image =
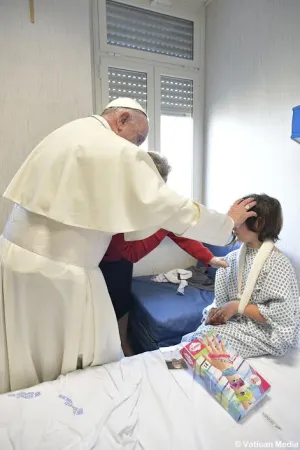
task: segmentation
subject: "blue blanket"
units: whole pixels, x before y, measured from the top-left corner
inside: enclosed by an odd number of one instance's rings
[[[134,305],[131,322],[133,327],[137,329],[137,322],[144,330],[143,334],[148,336],[152,351],[156,341],[157,345],[156,348],[160,346],[171,345],[178,343],[183,335],[196,329],[201,322],[203,309],[213,301],[214,296],[214,292],[203,291],[190,286],[186,287],[184,296],[178,295],[176,293],[178,286],[167,283],[158,283],[151,281],[151,277],[139,277],[134,279],[132,289],[134,297]],[[150,350],[150,346],[142,350]]]
[[[130,324],[133,348],[139,352],[154,350],[161,346],[166,346],[173,345],[181,341],[182,336],[197,329],[201,322],[202,318],[202,312],[205,307],[212,303],[214,296],[213,292],[200,290],[191,286],[186,287],[184,296],[177,295],[176,292],[178,286],[167,283],[158,283],[152,282],[150,276],[138,277],[134,279],[132,288],[134,299],[134,304],[130,319]],[[237,245],[226,247],[219,247],[207,245],[214,255],[221,257],[238,248],[238,243]],[[214,280],[216,269],[210,268],[207,272],[210,277]],[[204,266],[199,261],[198,267]]]

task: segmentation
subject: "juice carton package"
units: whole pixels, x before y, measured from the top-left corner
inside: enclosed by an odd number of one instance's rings
[[[203,336],[204,342],[197,340],[186,344],[180,351],[183,358],[186,362],[194,371],[194,377],[222,406],[238,423],[247,415],[250,410],[260,402],[270,389],[270,384],[243,359],[234,352],[226,343],[222,343],[219,338],[215,335],[214,331],[210,331],[209,335]],[[216,338],[216,343],[210,344],[212,338]]]

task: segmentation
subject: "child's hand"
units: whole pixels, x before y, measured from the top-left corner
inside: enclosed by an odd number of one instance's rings
[[[228,263],[226,262],[224,258],[216,257],[215,256],[210,260],[209,265],[213,266],[211,267],[220,268],[226,268],[228,267]]]
[[[238,313],[238,311],[239,301],[231,301],[227,303],[222,307],[218,308],[217,309],[212,315],[211,315],[209,324],[211,325],[215,325],[226,324],[229,319]]]
[[[211,325],[211,320],[212,318],[215,314],[220,308],[214,308],[214,307],[210,309],[207,317],[205,323],[207,325]]]

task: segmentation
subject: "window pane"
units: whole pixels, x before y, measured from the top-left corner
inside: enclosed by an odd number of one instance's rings
[[[147,73],[140,72],[116,68],[110,67],[108,75],[109,85],[109,97],[110,101],[119,97],[128,97],[133,99],[137,101],[147,110]]]
[[[143,51],[192,60],[193,56],[194,22],[147,10],[142,8],[131,6],[110,0],[106,0],[106,7],[107,29],[107,43],[113,45]]]
[[[193,84],[192,80],[185,80],[177,78],[161,76],[161,153],[167,157],[172,168],[168,181],[169,186],[181,194],[190,197],[192,196],[193,180]]]
[[[109,89],[109,100],[111,101],[119,97],[128,97],[133,99],[139,102],[143,108],[147,111],[147,73],[140,72],[117,68],[109,67],[108,73]],[[148,149],[148,139],[139,147],[147,151]]]
[[[183,116],[187,116],[191,117],[193,114],[193,81],[166,76],[161,76],[161,113],[165,115]]]

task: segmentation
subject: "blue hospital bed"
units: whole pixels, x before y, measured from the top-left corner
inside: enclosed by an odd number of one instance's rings
[[[178,286],[168,283],[158,283],[151,281],[152,276],[134,277],[132,288],[134,301],[129,324],[132,346],[137,353],[154,350],[160,347],[173,345],[181,341],[182,336],[196,329],[201,322],[203,309],[210,304],[211,304],[214,298],[214,293],[208,291],[200,290],[191,286],[186,287],[184,296],[178,295],[176,292]],[[228,253],[238,248],[238,245],[227,247],[219,247],[207,245],[215,256],[224,256]],[[214,280],[216,270],[210,267],[207,272],[210,277]],[[198,266],[203,265],[198,261]]]

